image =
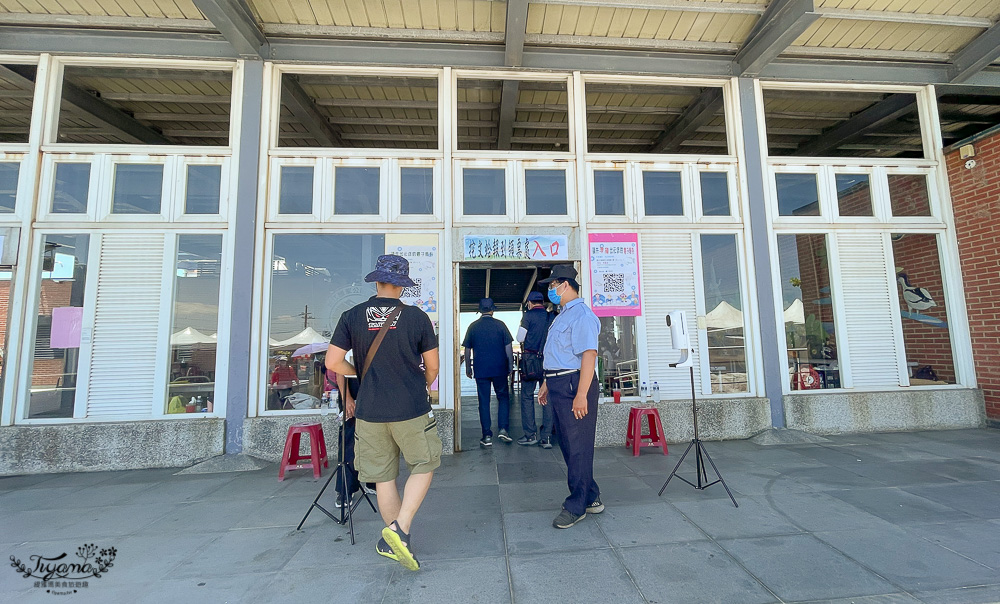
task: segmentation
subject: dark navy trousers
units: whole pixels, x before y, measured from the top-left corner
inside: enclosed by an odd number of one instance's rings
[[[568,485],[570,493],[562,506],[573,514],[582,515],[587,507],[598,498],[600,491],[593,477],[593,465],[598,407],[598,384],[596,378],[591,382],[587,395],[588,414],[581,419],[576,419],[572,411],[573,399],[577,392],[580,376],[579,372],[571,374],[546,378],[548,389],[548,404],[552,406],[561,450],[568,469]]]
[[[508,384],[509,375],[488,378],[476,378],[480,419],[483,436],[492,435],[491,408],[491,385],[496,394],[498,402],[498,414],[497,421],[499,430],[509,430],[510,403],[509,382]]]

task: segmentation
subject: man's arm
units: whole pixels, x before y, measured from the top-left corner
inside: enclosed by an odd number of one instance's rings
[[[344,403],[344,416],[345,420],[354,417],[355,409],[355,402],[352,397],[347,386],[347,381],[344,375],[340,373],[336,373],[337,377],[337,384],[338,390],[341,394],[342,399]]]
[[[582,352],[582,358],[579,382],[577,392],[574,398],[573,403],[572,410],[576,419],[581,419],[588,414],[588,405],[587,396],[590,386],[595,374],[597,352],[594,348]]]
[[[433,383],[437,378],[439,374],[439,352],[437,348],[422,353],[422,358],[425,369],[425,379],[428,390]]]
[[[467,377],[472,378],[473,376],[473,352],[471,347],[465,347],[464,350],[466,369],[466,373]]]
[[[333,371],[338,375],[338,380],[341,376],[348,375],[357,375],[357,370],[351,364],[346,361],[347,350],[341,348],[331,344],[328,348],[325,362],[327,369]]]

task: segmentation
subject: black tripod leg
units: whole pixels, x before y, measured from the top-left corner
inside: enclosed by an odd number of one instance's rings
[[[324,485],[321,489],[309,508],[297,527],[296,530],[300,530],[302,526],[306,520],[313,509],[315,507],[319,506],[319,501],[328,486],[336,474],[336,472],[329,477]]]
[[[734,504],[734,506],[738,508],[738,504],[735,499],[722,476],[721,475],[707,451],[702,447],[699,441],[699,446],[704,452],[705,457],[706,457],[713,468],[725,490]]]
[[[661,496],[670,481],[675,475],[678,469],[693,445],[696,443],[693,439],[682,455],[660,490],[657,496]]]

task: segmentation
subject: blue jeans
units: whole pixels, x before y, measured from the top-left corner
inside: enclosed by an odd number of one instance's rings
[[[498,415],[497,422],[500,430],[509,430],[510,401],[508,379],[508,375],[486,378],[476,378],[480,420],[483,436],[492,435],[491,424],[491,385],[496,394],[498,402]]]
[[[521,382],[520,405],[522,420],[522,426],[524,435],[528,436],[535,435],[537,431],[534,408],[534,398],[536,386],[540,383],[537,381],[526,380]],[[553,431],[554,418],[552,405],[542,405],[543,417],[543,424],[541,428],[541,439],[550,439],[552,435]]]
[[[563,505],[565,509],[576,515],[584,514],[587,506],[598,498],[600,490],[593,478],[593,465],[598,405],[598,385],[596,379],[591,382],[587,395],[588,414],[581,419],[576,419],[572,411],[573,399],[577,391],[580,373],[547,378],[549,405],[553,407],[560,446],[568,469],[568,485],[570,492]]]

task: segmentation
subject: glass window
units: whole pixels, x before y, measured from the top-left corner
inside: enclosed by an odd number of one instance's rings
[[[9,213],[15,211],[16,197],[20,163],[14,162],[2,162],[0,165],[0,213]]]
[[[708,362],[711,375],[711,393],[739,393],[748,391],[747,366],[746,362],[739,259],[736,236],[732,234],[701,234],[702,261],[708,342]]]
[[[526,215],[548,215],[565,216],[567,211],[566,171],[558,169],[526,169],[525,173]]]
[[[731,216],[729,193],[729,183],[728,174],[724,172],[700,172],[702,212],[704,216]]]
[[[643,171],[643,185],[645,216],[682,216],[684,212],[681,179],[681,172],[651,171]]]
[[[376,167],[335,167],[335,193],[334,208],[335,214],[348,214],[379,215],[379,183],[380,169]]]
[[[271,297],[268,335],[269,343],[267,409],[294,408],[283,399],[295,392],[314,397],[317,404],[324,389],[323,376],[323,362],[329,341],[342,313],[375,294],[375,283],[364,283],[364,276],[370,272],[378,256],[385,253],[385,235],[323,234],[276,234],[274,238],[271,278]]]
[[[222,165],[190,165],[187,169],[187,182],[185,202],[185,214],[219,214],[221,191]]]
[[[463,215],[506,215],[505,169],[490,169],[468,168],[463,170]]]
[[[119,214],[160,214],[163,177],[163,164],[118,164],[115,168],[115,177],[112,206],[112,213]]]
[[[314,171],[313,167],[293,166],[282,166],[280,172],[279,199],[279,214],[311,214],[313,206],[313,179]]]
[[[926,176],[921,174],[889,174],[888,180],[891,208],[892,216],[931,216],[931,211]]]
[[[784,216],[820,216],[819,198],[816,174],[777,173],[775,176],[779,215]]]
[[[594,170],[595,210],[596,215],[625,216],[624,176],[624,172],[620,170]]]
[[[777,235],[777,243],[782,297],[782,302],[790,384],[792,390],[839,388],[841,385],[835,334],[835,322],[831,291],[830,274],[825,235],[821,234]]]
[[[72,418],[75,400],[82,333],[83,310],[88,269],[89,234],[71,235],[44,235],[42,241],[42,255],[37,316],[30,370],[31,380],[28,410],[28,418]]]
[[[0,272],[0,313],[0,355],[0,395],[1,397],[5,386],[6,359],[10,358],[8,351],[8,326],[10,323],[10,298],[14,276],[14,270],[5,270]]]
[[[955,384],[956,378],[947,313],[937,237],[933,234],[895,233],[891,235],[906,361],[911,386],[943,384]]]
[[[90,176],[90,163],[56,163],[55,168],[55,181],[51,209],[51,213],[77,213],[86,214],[88,206],[88,196]]]
[[[178,235],[170,351],[170,359],[167,414],[214,410],[216,374],[216,362],[222,246],[222,234],[202,235]]]
[[[601,317],[598,347],[597,370],[602,396],[612,396],[614,388],[619,388],[623,396],[639,395],[639,386],[638,361],[635,317]]]
[[[865,174],[836,174],[835,178],[837,191],[839,214],[843,216],[873,216],[871,190],[869,176]]]
[[[403,167],[401,171],[401,214],[408,215],[426,215],[433,214],[433,168],[411,168]]]

